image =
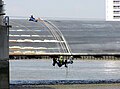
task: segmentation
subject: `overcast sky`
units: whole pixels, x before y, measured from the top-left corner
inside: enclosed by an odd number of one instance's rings
[[[69,18],[91,18],[104,19],[105,17],[105,0],[2,0],[5,1],[6,6],[5,7],[5,8],[7,15],[12,16],[30,16],[32,14],[38,17],[52,17]]]

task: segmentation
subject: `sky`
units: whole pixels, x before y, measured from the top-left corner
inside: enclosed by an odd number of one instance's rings
[[[11,16],[26,16],[26,17],[31,15],[35,15],[37,17],[44,17],[61,18],[81,18],[88,19],[86,18],[104,19],[105,17],[105,0],[2,0],[4,1],[6,5],[5,4],[6,15]]]

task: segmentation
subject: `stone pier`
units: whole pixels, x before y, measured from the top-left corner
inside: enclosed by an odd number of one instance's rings
[[[8,60],[2,59],[4,60],[0,60],[0,89],[9,89],[9,64]]]
[[[9,53],[8,55],[9,51],[9,47],[8,38],[9,38],[8,33],[8,29],[4,26],[0,26],[0,89],[9,89]]]
[[[0,1],[0,89],[9,89],[9,27],[8,29],[9,22],[8,24],[9,19],[7,22],[7,18],[3,20],[4,16],[2,16],[6,14],[2,12],[4,11],[3,10],[4,2],[1,0]]]

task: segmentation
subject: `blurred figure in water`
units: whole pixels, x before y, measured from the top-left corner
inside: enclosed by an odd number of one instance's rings
[[[35,19],[33,15],[32,14],[29,20],[30,21],[37,22],[39,21]]]
[[[73,59],[74,59],[72,55],[68,60],[66,59],[64,60],[63,56],[60,56],[58,59],[54,57],[53,60],[53,65],[54,67],[56,63],[59,67],[62,67],[64,65],[67,69],[68,65],[68,64],[72,64],[73,63]]]

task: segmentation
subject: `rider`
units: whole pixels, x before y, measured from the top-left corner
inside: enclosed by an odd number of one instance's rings
[[[63,55],[62,57],[61,55],[58,61],[58,66],[61,67],[64,63]]]
[[[73,64],[73,60],[74,60],[73,56],[69,56],[71,57],[67,60],[67,58],[64,63],[65,67],[67,68],[68,67],[67,64]]]
[[[64,60],[63,56],[60,56],[59,59],[58,59],[54,57],[53,60],[53,65],[54,67],[56,63],[59,67],[62,67],[62,65],[65,65],[66,69],[68,67],[67,64],[72,64],[73,63],[73,59],[74,59],[72,55],[68,60],[66,59]]]
[[[74,58],[72,55],[69,59],[69,61],[72,65]]]
[[[54,57],[53,60],[53,65],[54,67],[57,62],[57,58]]]
[[[30,21],[38,22],[37,21],[39,20],[36,20],[33,16],[32,14],[29,20]]]

